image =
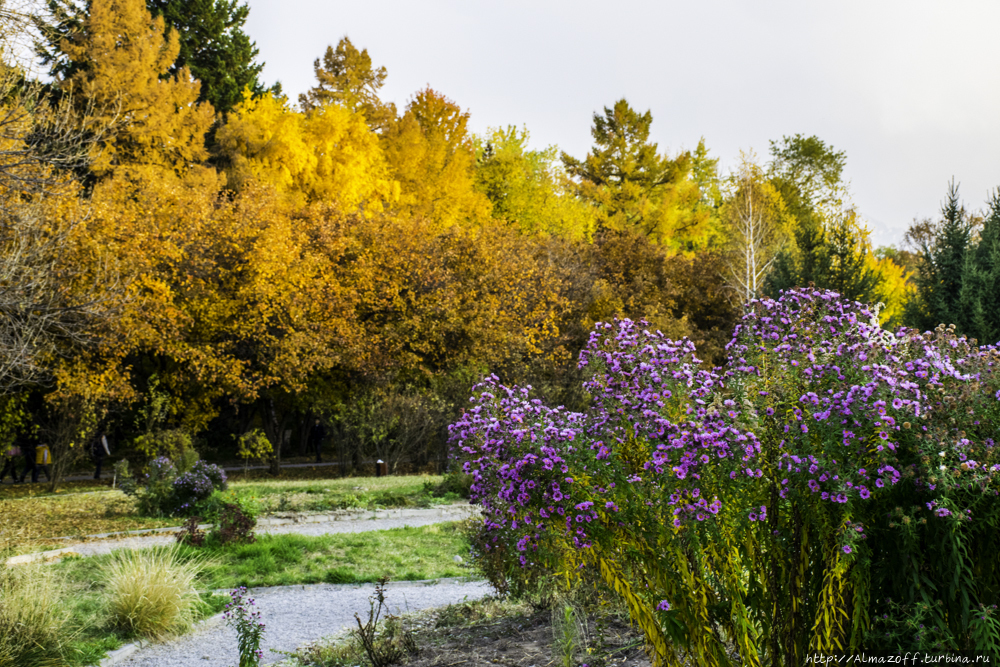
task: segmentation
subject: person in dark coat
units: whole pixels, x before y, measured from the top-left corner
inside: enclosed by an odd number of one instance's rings
[[[32,481],[36,481],[38,474],[35,462],[36,458],[36,452],[37,440],[30,438],[25,438],[21,443],[21,450],[25,462],[25,466],[20,477],[19,482],[24,483],[26,477],[31,473]]]
[[[322,462],[321,453],[322,443],[326,436],[327,432],[320,419],[317,418],[310,430],[308,443],[310,452],[315,450],[316,458],[316,462]]]
[[[91,443],[91,457],[95,464],[95,472],[94,479],[99,480],[101,476],[101,472],[103,461],[106,456],[110,455],[110,451],[106,434],[105,432],[100,431]]]
[[[17,440],[11,447],[0,455],[3,459],[3,468],[0,472],[0,482],[1,484],[9,473],[13,483],[18,483],[17,472],[17,460],[21,455],[21,450]]]

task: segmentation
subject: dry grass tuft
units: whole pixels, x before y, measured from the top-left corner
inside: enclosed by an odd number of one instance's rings
[[[65,606],[61,604],[60,587],[51,569],[41,564],[30,564],[12,568],[0,567],[0,667],[43,667],[64,665],[69,642],[73,639],[66,632],[67,617]]]
[[[113,623],[130,634],[158,639],[182,632],[190,627],[203,604],[194,585],[196,578],[205,564],[197,561],[182,561],[177,547],[117,552],[107,571],[108,610]]]

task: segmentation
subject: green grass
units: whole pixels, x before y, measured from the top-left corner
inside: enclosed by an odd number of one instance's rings
[[[79,486],[51,495],[40,485],[3,485],[0,495],[0,557],[50,546],[64,546],[56,538],[92,535],[102,533],[182,525],[183,517],[156,518],[137,515],[135,500],[105,486],[96,487],[81,482]],[[230,488],[242,496],[254,497],[264,514],[279,512],[308,512],[353,509],[428,507],[461,500],[456,493],[440,498],[433,497],[424,486],[441,484],[442,477],[433,475],[410,476],[362,477],[327,479],[261,479],[249,481],[232,480]]]
[[[425,490],[427,485],[439,485],[443,478],[438,475],[414,475],[410,476],[365,477],[329,479],[269,480],[232,481],[230,487],[242,495],[254,497],[263,507],[263,511],[268,513],[281,512],[323,511],[379,507],[427,507],[444,502],[456,502],[459,497],[434,498]]]
[[[259,536],[254,544],[223,547],[187,548],[191,555],[206,554],[211,562],[205,567],[204,587],[212,589],[320,583],[351,583],[374,582],[384,575],[393,580],[417,580],[468,575],[468,571],[453,560],[455,555],[466,556],[469,545],[455,522],[421,527],[311,537],[291,534]]]
[[[386,575],[392,580],[415,580],[468,576],[470,571],[453,560],[455,555],[466,556],[469,547],[458,523],[444,523],[421,527],[313,537],[297,535],[261,535],[255,543],[246,545],[182,547],[181,557],[203,560],[202,572],[196,583],[206,604],[199,617],[206,617],[218,612],[230,598],[226,595],[213,595],[207,591],[235,588],[240,585],[251,587],[321,583],[367,583]],[[64,604],[75,632],[74,643],[80,665],[93,664],[106,653],[134,638],[115,627],[107,611],[105,573],[115,557],[115,555],[70,559],[51,566],[65,587]]]

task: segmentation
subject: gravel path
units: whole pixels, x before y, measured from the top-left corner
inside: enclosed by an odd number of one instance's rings
[[[474,509],[466,503],[426,509],[404,509],[340,512],[312,515],[302,515],[291,517],[273,517],[259,521],[256,532],[260,534],[279,534],[292,533],[313,536],[333,533],[362,532],[403,527],[415,527],[465,519],[473,514]],[[118,549],[129,548],[143,548],[174,543],[173,534],[155,534],[142,535],[73,544],[65,547],[83,556],[106,554]]]
[[[269,650],[292,651],[301,645],[355,626],[354,613],[360,613],[366,620],[369,607],[368,598],[374,591],[373,584],[353,585],[318,584],[314,585],[256,589],[252,593],[266,626],[263,664],[278,662],[286,657]],[[144,648],[118,664],[133,667],[230,667],[238,663],[235,632],[223,624],[216,624],[177,639]],[[442,606],[467,599],[477,599],[489,593],[488,584],[480,581],[442,580],[438,582],[408,582],[390,583],[387,587],[386,598],[394,614]]]

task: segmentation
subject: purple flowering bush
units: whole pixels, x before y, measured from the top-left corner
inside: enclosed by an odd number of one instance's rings
[[[205,475],[212,484],[213,490],[226,491],[228,487],[228,479],[224,470],[219,466],[215,464],[209,464],[199,459],[192,468],[192,472]]]
[[[484,518],[477,541],[480,559],[513,568],[572,576],[591,571],[622,597],[660,659],[671,660],[675,651],[694,651],[705,664],[728,664],[726,637],[734,642],[744,661],[801,661],[808,651],[864,647],[893,649],[907,642],[905,633],[883,632],[891,612],[901,628],[912,621],[907,610],[932,601],[941,637],[958,649],[977,644],[967,608],[994,603],[1000,587],[996,558],[998,509],[996,440],[1000,439],[1000,356],[996,346],[977,347],[944,328],[928,333],[881,330],[874,310],[825,291],[795,289],[778,300],[754,300],[733,337],[726,366],[711,371],[701,366],[691,341],[672,341],[629,320],[598,324],[580,358],[592,404],[584,414],[546,406],[525,388],[503,387],[494,376],[476,386],[471,409],[450,429]]]
[[[196,510],[196,505],[208,499],[215,490],[224,491],[227,486],[227,478],[224,471],[218,466],[214,464],[208,464],[203,461],[197,461],[191,470],[176,477],[173,482],[173,490],[172,501],[174,514],[189,514]]]
[[[204,503],[216,490],[223,491],[227,488],[227,478],[224,471],[218,466],[199,461],[187,472],[178,474],[175,465],[169,458],[160,456],[153,459],[148,466],[148,473],[139,477],[133,484],[122,484],[122,491],[137,498],[139,513],[149,516],[187,515],[197,510],[198,503]]]

